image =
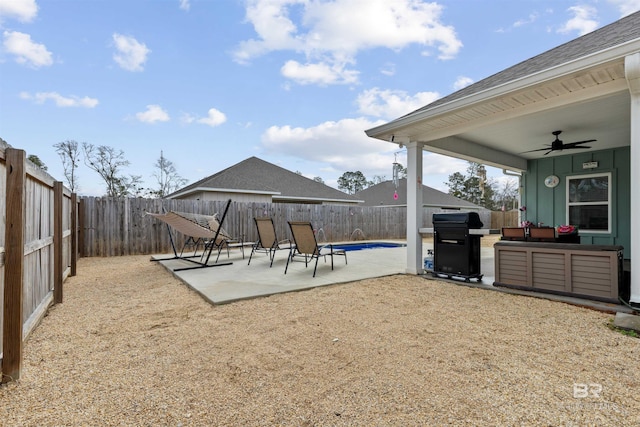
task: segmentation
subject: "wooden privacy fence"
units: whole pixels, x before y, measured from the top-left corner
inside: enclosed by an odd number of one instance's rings
[[[23,346],[24,341],[46,313],[47,309],[53,304],[63,302],[63,281],[70,275],[75,275],[77,255],[77,210],[76,195],[72,194],[57,181],[27,160],[25,151],[12,148],[0,140],[0,216],[6,220],[0,222],[0,290],[2,297],[0,308],[0,346],[2,382],[19,379],[21,370]]]
[[[500,230],[504,227],[518,227],[519,225],[518,218],[519,220],[519,210],[512,210],[510,211],[495,211],[491,212],[491,228]]]
[[[175,211],[210,215],[223,210],[226,201],[167,200],[134,198],[126,199],[86,197],[80,199],[80,256],[109,256],[168,253],[172,251],[166,224],[144,213],[146,212],[159,213],[165,211]],[[232,202],[223,226],[234,237],[244,237],[245,241],[254,241],[258,238],[252,218],[266,216],[273,218],[279,239],[290,238],[287,221],[311,221],[320,241],[330,242],[363,239],[406,239],[406,207],[364,207],[360,206]],[[432,213],[444,212],[440,209],[424,208],[422,226],[432,227]],[[182,247],[185,237],[171,229],[178,248]],[[488,226],[491,222],[489,211],[480,212],[482,222]]]

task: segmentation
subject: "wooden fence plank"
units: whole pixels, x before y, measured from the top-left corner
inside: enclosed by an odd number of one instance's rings
[[[24,257],[25,201],[25,186],[26,178],[25,167],[26,153],[22,150],[8,148],[5,153],[7,178],[6,179],[6,225],[5,234],[4,299],[2,378],[2,382],[20,379],[23,351],[23,341],[22,337],[23,325],[23,291]]]
[[[54,264],[54,303],[58,304],[63,302],[63,274],[64,270],[63,263],[63,204],[64,200],[63,187],[63,183],[57,180],[54,184],[54,234],[53,232],[54,248],[53,260]]]

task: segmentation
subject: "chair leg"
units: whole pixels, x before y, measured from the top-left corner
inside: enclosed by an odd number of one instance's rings
[[[252,244],[252,249],[248,263],[249,266],[252,258],[252,256],[256,249],[258,242],[256,242],[253,246]],[[243,254],[243,260],[244,258],[244,252]]]
[[[270,269],[272,266],[274,261],[276,249],[272,247],[272,248],[269,249],[270,263]]]
[[[287,262],[285,267],[285,271],[284,274],[286,274],[287,273],[288,265],[290,261],[290,260],[292,257],[292,252],[291,249],[287,258]]]
[[[311,277],[315,277],[317,268],[318,260],[319,260],[319,256],[320,255],[316,256],[316,260],[314,268],[313,276]]]

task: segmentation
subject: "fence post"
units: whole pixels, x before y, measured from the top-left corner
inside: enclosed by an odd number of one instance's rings
[[[85,211],[86,207],[85,199],[81,198],[79,202],[78,213],[78,241],[79,245],[78,249],[79,257],[87,257],[86,251],[85,244],[85,221],[86,215]]]
[[[71,264],[71,269],[70,276],[76,276],[77,272],[78,246],[78,202],[76,193],[71,193],[71,219],[70,223],[71,233],[71,256],[70,260]]]
[[[23,352],[23,288],[24,266],[25,190],[26,174],[25,169],[26,155],[25,151],[11,148],[7,148],[5,153],[6,167],[6,219],[5,242],[4,291],[3,353],[2,364],[2,383],[20,379]]]
[[[62,215],[63,209],[63,200],[64,196],[63,189],[63,183],[59,181],[54,181],[54,234],[53,238],[54,262],[54,303],[62,303],[63,301],[63,255],[63,219]]]

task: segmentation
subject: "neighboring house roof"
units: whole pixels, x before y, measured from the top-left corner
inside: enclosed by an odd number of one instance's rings
[[[364,201],[364,206],[407,206],[407,179],[400,179],[397,189],[392,181],[386,181],[367,188],[356,193],[355,196]],[[477,210],[485,208],[480,206],[445,193],[430,187],[423,185],[423,206],[444,208],[463,209],[473,209]],[[396,192],[398,197],[394,199]]]
[[[260,159],[254,156],[189,185],[167,196],[169,198],[183,197],[191,193],[204,192],[231,192],[247,194],[271,194],[274,201],[307,202],[317,203],[328,202],[353,203],[362,203],[357,198],[336,189]]]

